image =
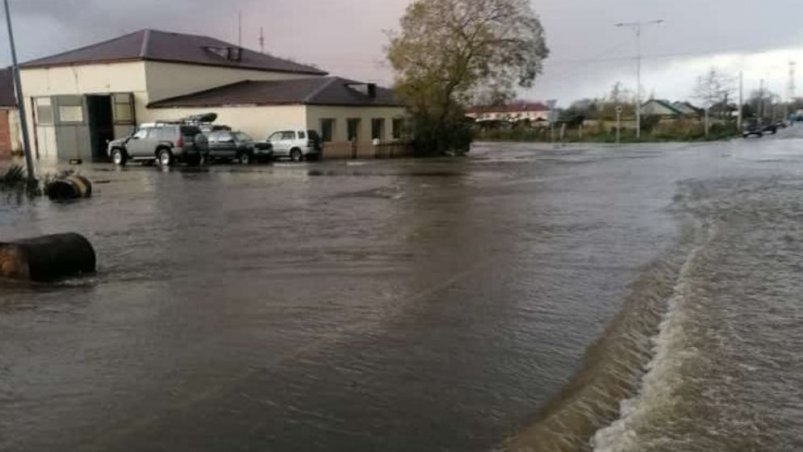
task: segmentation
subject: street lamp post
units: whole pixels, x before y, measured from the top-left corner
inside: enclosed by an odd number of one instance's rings
[[[617,27],[625,27],[630,28],[636,33],[637,47],[637,79],[636,102],[636,136],[639,140],[641,136],[641,76],[642,54],[641,38],[642,34],[642,29],[646,26],[660,24],[664,22],[664,20],[652,20],[654,21],[621,23],[616,24]]]
[[[10,13],[8,0],[4,0],[4,5],[13,67],[13,74],[16,93],[16,98],[19,110],[23,139],[23,145],[29,182],[35,180],[35,172],[31,153],[29,133],[27,125],[27,118],[25,104],[22,91],[19,68],[17,57],[11,18]]]

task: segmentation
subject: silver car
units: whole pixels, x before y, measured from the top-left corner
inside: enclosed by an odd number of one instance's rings
[[[293,161],[299,162],[305,160],[316,160],[320,157],[322,149],[320,137],[316,131],[312,130],[285,130],[272,133],[267,140],[272,146],[273,154],[274,158],[288,158]]]

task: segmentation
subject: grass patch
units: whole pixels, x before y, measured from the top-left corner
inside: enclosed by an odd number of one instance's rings
[[[42,185],[39,180],[32,180],[28,178],[24,167],[17,165],[13,165],[4,171],[0,170],[0,191],[11,196],[16,195],[18,202],[25,198],[32,199],[43,196]]]

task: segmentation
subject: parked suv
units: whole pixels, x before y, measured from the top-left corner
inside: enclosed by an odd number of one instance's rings
[[[236,160],[243,164],[249,164],[256,160],[268,160],[272,155],[272,149],[270,144],[266,143],[257,143],[248,135],[242,132],[233,132],[225,130],[221,130],[208,133],[209,147],[209,156],[211,160],[226,160],[231,161]]]
[[[287,130],[276,132],[270,135],[267,141],[272,145],[273,151],[273,156],[277,158],[286,157],[290,158],[292,161],[315,160],[319,158],[321,154],[321,139],[317,132],[313,130]]]
[[[208,140],[197,126],[168,123],[142,124],[135,134],[123,139],[115,140],[109,143],[107,152],[114,164],[123,167],[129,160],[149,162],[154,160],[166,168],[177,162],[182,162],[194,165],[200,164],[208,155]]]
[[[745,138],[752,136],[757,136],[758,138],[762,138],[764,134],[764,126],[760,124],[756,121],[750,121],[745,124],[741,135]]]

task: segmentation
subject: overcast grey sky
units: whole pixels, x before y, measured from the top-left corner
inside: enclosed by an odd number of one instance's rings
[[[744,68],[746,91],[756,88],[763,77],[775,93],[786,94],[789,60],[800,60],[803,75],[803,0],[774,0],[763,4],[745,0],[540,0],[532,2],[544,25],[552,53],[544,73],[533,90],[521,94],[528,99],[559,99],[563,105],[576,98],[604,95],[618,79],[635,89],[635,61],[627,59],[636,53],[633,32],[613,26],[622,21],[665,19],[666,23],[646,30],[644,37],[644,90],[660,98],[690,98],[695,78],[713,64],[735,75]],[[267,52],[316,64],[334,74],[391,84],[392,74],[383,63],[384,30],[395,28],[410,0],[11,0],[20,57],[24,60],[51,54],[145,28],[211,35],[232,42],[237,42],[237,9],[243,10],[243,45],[257,49],[260,25],[265,29]],[[0,48],[0,62],[9,63],[7,40],[3,32]]]

